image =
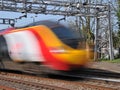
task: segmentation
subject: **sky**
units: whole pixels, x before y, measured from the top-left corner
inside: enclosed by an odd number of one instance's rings
[[[0,11],[0,18],[6,18],[15,19],[16,21],[15,26],[23,26],[36,21],[45,20],[52,20],[56,21],[60,19],[61,18],[63,18],[63,16],[55,15],[51,15],[37,14],[39,15],[31,14],[27,14],[27,18],[23,17],[22,19],[17,19],[17,20],[14,18],[20,18],[18,17],[25,15],[21,13],[11,12]],[[10,27],[10,25],[6,25],[0,24],[0,29],[4,29]]]
[[[36,21],[45,20],[55,20],[56,21],[60,19],[61,18],[63,18],[63,16],[55,15],[49,15],[39,14],[38,13],[37,18],[35,14],[28,14],[26,19],[25,17],[21,19],[17,19],[16,24],[15,22],[15,26],[23,26]],[[18,17],[25,15],[21,13],[11,12],[0,11],[0,18],[12,18],[10,19],[20,18]],[[10,27],[10,25],[6,25],[0,24],[0,29],[4,29]],[[109,1],[113,1],[115,0],[111,0]]]

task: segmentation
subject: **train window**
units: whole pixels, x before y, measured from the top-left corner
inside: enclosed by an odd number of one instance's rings
[[[57,36],[61,41],[73,48],[78,48],[78,47],[80,43],[81,41],[81,43],[84,42],[85,39],[81,36],[83,35],[79,35],[82,33],[79,34],[78,32],[71,29],[67,28],[63,26],[55,26],[57,27],[53,27],[52,30]],[[84,46],[86,45],[81,45]]]
[[[73,39],[80,38],[80,35],[78,34],[74,31],[65,27],[61,26],[57,26],[57,27],[52,28],[53,32],[61,39]]]

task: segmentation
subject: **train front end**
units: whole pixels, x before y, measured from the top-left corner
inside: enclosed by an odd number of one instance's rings
[[[89,47],[85,40],[85,37],[82,35],[83,34],[76,31],[70,29],[63,26],[56,26],[51,28],[52,31],[55,35],[57,39],[55,40],[59,41],[59,42],[58,46],[54,44],[56,46],[51,47],[49,50],[49,51],[52,55],[53,56],[59,61],[59,62],[58,66],[56,62],[55,66],[58,67],[55,69],[62,70],[68,70],[77,69],[85,66],[91,59],[92,52],[91,52]]]
[[[73,30],[64,26],[59,24],[55,24],[51,25],[53,23],[49,23],[47,24],[39,27],[35,27],[32,29],[34,29],[38,32],[40,37],[43,41],[41,44],[42,45],[41,47],[43,55],[46,61],[45,60],[44,64],[51,68],[55,70],[61,70],[68,71],[73,69],[77,69],[82,67],[86,65],[90,60],[90,58],[92,54],[86,42],[85,38],[83,34]]]

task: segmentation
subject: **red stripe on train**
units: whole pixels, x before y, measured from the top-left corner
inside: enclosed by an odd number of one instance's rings
[[[69,68],[69,66],[61,61],[57,58],[56,58],[53,56],[52,55],[49,51],[49,49],[45,44],[43,40],[40,35],[39,35],[35,29],[30,29],[32,28],[28,29],[29,30],[32,32],[33,32],[33,33],[36,37],[40,46],[41,46],[42,53],[46,61],[43,63],[45,64],[49,66],[50,66],[50,68],[58,70],[68,70]]]

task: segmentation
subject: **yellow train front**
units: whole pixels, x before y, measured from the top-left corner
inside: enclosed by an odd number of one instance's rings
[[[90,57],[91,53],[89,49],[86,44],[85,39],[82,33],[78,33],[77,31],[73,30],[62,25],[54,22],[48,21],[40,21],[27,25],[27,26],[11,30],[8,31],[4,33],[0,36],[0,57],[4,59],[5,58],[10,59],[15,62],[33,62],[44,65],[52,69],[57,70],[61,70],[68,71],[72,69],[79,68],[85,65],[90,61]]]

